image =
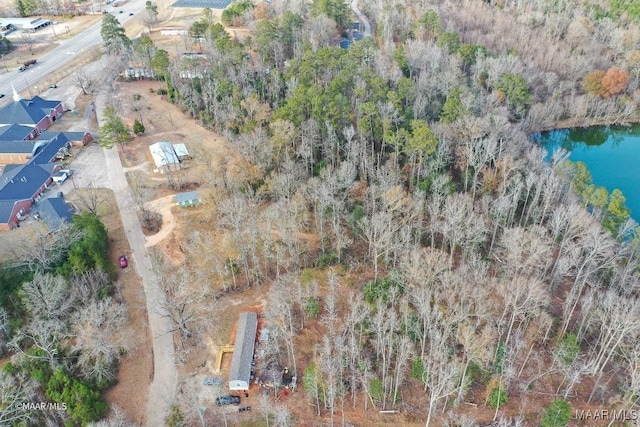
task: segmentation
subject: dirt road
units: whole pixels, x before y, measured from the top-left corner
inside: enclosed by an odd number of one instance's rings
[[[167,332],[172,329],[169,319],[162,316],[160,292],[146,252],[146,241],[136,211],[132,194],[125,177],[125,173],[116,148],[104,149],[105,162],[108,173],[108,179],[104,186],[111,188],[114,192],[125,230],[132,251],[133,265],[137,273],[141,277],[145,294],[149,328],[152,335],[153,345],[153,378],[149,388],[149,393],[147,404],[146,425],[155,427],[164,425],[164,418],[175,398],[177,385],[177,372],[175,366],[174,344],[172,334]],[[101,93],[96,99],[95,106],[99,124],[103,125],[101,115],[104,109],[104,97]],[[108,59],[103,57],[97,64]]]
[[[362,34],[364,38],[372,36],[371,29],[371,25],[366,16],[359,10],[358,5],[358,0],[352,0],[350,3],[350,7],[352,11],[353,11],[363,24],[363,29]]]

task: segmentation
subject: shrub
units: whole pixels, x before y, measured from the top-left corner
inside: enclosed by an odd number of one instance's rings
[[[425,369],[424,364],[422,358],[418,358],[413,361],[411,371],[411,377],[420,381],[423,382],[424,380]]]
[[[365,301],[368,303],[373,304],[377,298],[382,298],[383,302],[387,302],[391,288],[397,288],[401,295],[404,291],[404,286],[398,281],[391,278],[381,278],[375,281],[371,281],[366,284],[364,289]]]
[[[320,379],[320,375],[317,368],[316,364],[312,363],[305,368],[303,379],[303,386],[305,393],[314,399],[322,396],[321,390]]]
[[[183,427],[187,425],[184,419],[184,415],[180,409],[175,403],[170,407],[169,412],[165,418],[165,425],[168,427]]]
[[[373,379],[369,384],[369,393],[371,397],[371,398],[374,402],[378,403],[381,401],[383,394],[383,390],[382,381],[378,379]]]
[[[557,359],[561,361],[565,365],[569,365],[579,356],[580,347],[577,336],[574,334],[568,334],[558,343],[554,352]]]
[[[567,425],[571,418],[571,409],[569,403],[563,399],[555,399],[552,403],[546,410],[541,422],[541,427],[563,427]]]
[[[137,119],[134,120],[133,128],[133,132],[137,135],[142,134],[145,132],[145,128],[141,121],[140,121]]]
[[[488,402],[489,406],[494,409],[498,409],[505,405],[508,401],[508,395],[506,391],[501,387],[496,387],[491,393],[489,397]]]
[[[319,306],[318,299],[312,296],[311,296],[306,300],[304,309],[307,317],[311,319],[313,319],[317,317],[319,313]]]
[[[339,257],[337,251],[331,249],[331,251],[320,254],[317,261],[317,267],[322,268],[338,264],[339,262]]]

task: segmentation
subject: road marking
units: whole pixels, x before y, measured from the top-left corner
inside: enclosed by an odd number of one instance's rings
[[[68,52],[70,51],[66,52],[68,55],[75,55],[76,52]]]

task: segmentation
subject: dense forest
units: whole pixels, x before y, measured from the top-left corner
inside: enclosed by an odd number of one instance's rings
[[[298,375],[314,412],[298,413],[276,405],[263,410],[280,425],[294,425],[307,417],[345,426],[357,410],[399,409],[408,421],[437,425],[566,425],[577,409],[635,410],[640,389],[640,303],[637,296],[638,235],[622,194],[596,187],[584,165],[570,163],[558,152],[549,164],[528,135],[553,127],[637,121],[640,96],[640,11],[637,2],[621,0],[579,2],[571,0],[362,1],[360,6],[374,26],[374,36],[339,48],[340,39],[350,37],[351,12],[342,0],[275,1],[236,3],[222,15],[224,25],[215,22],[207,11],[190,28],[190,49],[201,54],[171,56],[145,37],[129,43],[125,36],[107,28],[105,40],[110,53],[133,52],[128,60],[151,66],[166,81],[168,98],[201,123],[225,137],[233,149],[225,161],[209,165],[214,172],[205,184],[213,186],[210,228],[191,233],[181,247],[186,262],[173,271],[174,283],[214,283],[217,296],[251,287],[270,287],[264,315],[276,339],[271,355]],[[186,342],[196,336],[203,318],[175,316]],[[232,38],[223,25],[248,26],[251,37]],[[216,249],[210,243],[223,235],[230,236],[228,248]],[[300,342],[307,328],[315,330],[313,345]],[[180,301],[197,312],[198,297]]]

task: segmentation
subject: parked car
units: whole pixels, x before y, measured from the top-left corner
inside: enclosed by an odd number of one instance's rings
[[[0,98],[3,98],[5,95],[6,94],[0,93]]]
[[[241,407],[239,408],[239,412],[246,412],[251,411],[251,406],[247,406],[245,407]]]
[[[130,16],[134,16],[134,13],[130,12],[129,15]]]
[[[217,385],[221,385],[222,383],[222,379],[218,377],[205,377],[203,380],[203,384],[209,386]]]
[[[216,399],[216,405],[221,406],[234,404],[232,405],[239,405],[241,401],[241,400],[240,396],[226,395],[225,396],[221,396],[217,398]]]
[[[128,261],[126,256],[124,255],[120,255],[119,258],[119,264],[121,268],[125,268],[128,267]]]
[[[57,84],[52,84],[48,87],[53,88],[54,88],[54,89],[58,87]]]

